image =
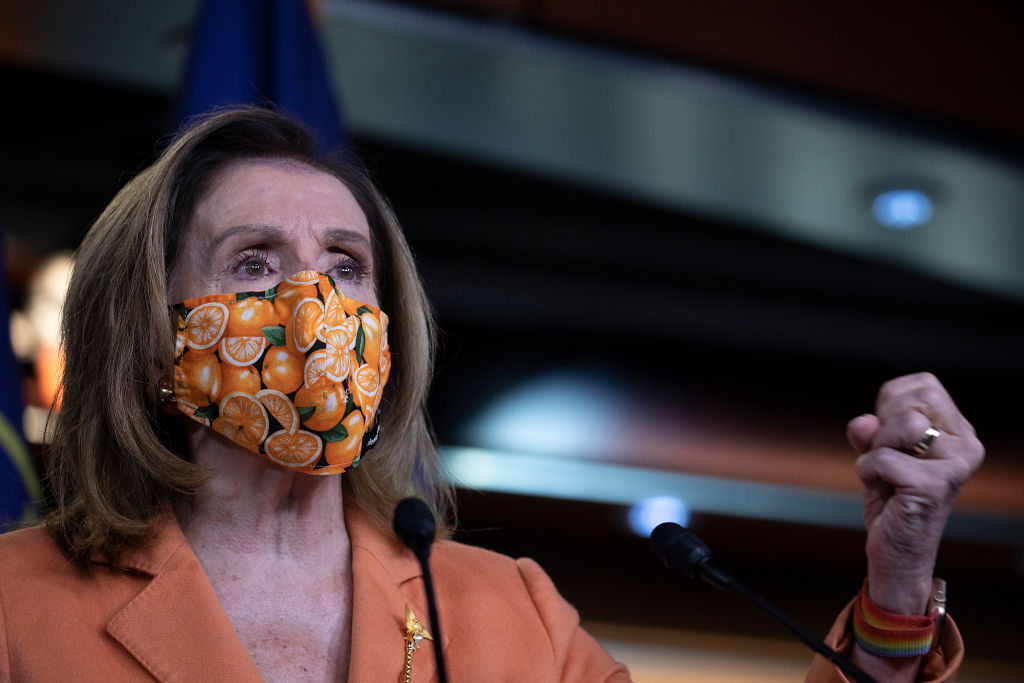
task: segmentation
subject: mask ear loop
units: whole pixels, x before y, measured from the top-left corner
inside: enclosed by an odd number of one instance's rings
[[[376,417],[372,428],[364,433],[363,437],[361,454],[364,454],[371,449],[377,444],[380,434],[382,409],[378,409]]]

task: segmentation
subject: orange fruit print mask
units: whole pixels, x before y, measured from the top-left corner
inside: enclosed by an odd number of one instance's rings
[[[338,474],[356,466],[365,451],[375,444],[379,435],[379,410],[382,392],[390,370],[386,315],[377,308],[343,297],[328,274],[303,270],[269,290],[198,297],[171,307],[177,314],[174,386],[176,404],[183,414],[271,461],[294,470],[311,474]]]

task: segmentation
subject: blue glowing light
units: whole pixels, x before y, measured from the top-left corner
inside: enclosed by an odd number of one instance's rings
[[[917,190],[899,189],[886,191],[877,195],[872,204],[872,214],[877,223],[885,227],[896,230],[912,229],[925,224],[931,219],[933,212],[933,202],[925,193]]]
[[[631,530],[639,536],[646,537],[660,524],[666,522],[674,522],[683,526],[687,525],[689,521],[689,511],[685,503],[678,498],[671,496],[658,496],[639,501],[632,506],[629,512],[628,519]]]
[[[624,391],[611,380],[591,373],[566,371],[532,378],[505,392],[468,421],[464,433],[465,441],[475,446],[514,452],[541,453],[564,456],[592,456],[604,453],[624,429],[621,416],[625,410]]]

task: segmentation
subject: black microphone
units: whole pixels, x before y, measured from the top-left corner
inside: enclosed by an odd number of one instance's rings
[[[690,579],[703,580],[713,586],[722,590],[728,590],[734,578],[711,562],[711,552],[693,532],[677,524],[666,522],[655,528],[651,534],[650,541],[653,553],[669,568],[681,572]]]
[[[668,568],[682,573],[692,579],[699,579],[719,589],[733,594],[760,609],[779,621],[808,646],[836,665],[845,673],[860,683],[878,683],[874,679],[851,662],[816,638],[785,613],[760,596],[733,579],[733,577],[712,562],[710,550],[694,533],[675,523],[668,522],[658,525],[649,536],[652,551]]]
[[[430,547],[434,540],[436,531],[436,523],[432,512],[427,504],[420,499],[412,497],[401,500],[395,510],[393,523],[395,532],[399,538],[419,559],[422,555],[424,560],[429,559]]]
[[[426,502],[414,497],[402,499],[396,507],[393,520],[393,526],[397,536],[415,555],[421,566],[428,605],[429,620],[433,630],[435,659],[439,683],[447,683],[446,669],[442,651],[442,636],[436,606],[436,601],[429,564],[430,549],[435,537],[436,523],[432,512]]]

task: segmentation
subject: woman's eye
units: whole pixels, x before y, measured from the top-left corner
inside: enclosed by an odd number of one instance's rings
[[[266,273],[266,267],[263,263],[255,261],[251,261],[243,265],[243,270],[245,274],[251,277],[260,277]]]
[[[259,279],[269,274],[268,255],[260,250],[253,249],[246,251],[239,255],[233,266],[234,272],[241,277],[251,279]]]
[[[333,276],[337,281],[346,282],[355,282],[360,280],[368,274],[368,269],[359,262],[350,257],[346,257],[336,264],[331,271]]]

